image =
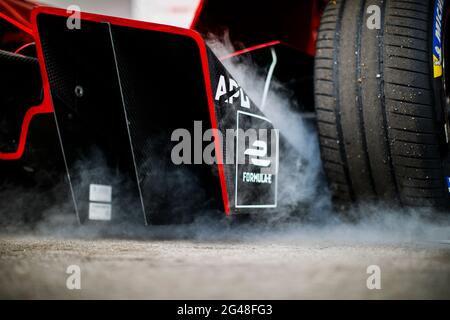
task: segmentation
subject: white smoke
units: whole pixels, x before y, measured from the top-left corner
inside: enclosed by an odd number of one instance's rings
[[[1,234],[31,234],[64,238],[133,238],[149,240],[160,239],[185,239],[211,241],[243,241],[288,242],[297,241],[319,243],[384,243],[388,242],[415,243],[420,242],[445,243],[450,236],[450,219],[448,214],[440,215],[430,210],[397,209],[385,204],[372,204],[362,205],[343,213],[333,211],[331,203],[331,197],[323,177],[318,140],[315,130],[295,111],[296,107],[295,102],[289,99],[275,79],[272,85],[264,111],[293,149],[287,156],[289,161],[285,161],[289,166],[283,170],[297,172],[279,183],[279,194],[284,204],[278,215],[262,216],[257,214],[246,223],[234,223],[232,219],[202,212],[192,213],[198,217],[192,224],[171,226],[148,226],[123,223],[119,225],[87,226],[78,226],[68,205],[61,205],[68,199],[55,199],[55,201],[42,204],[45,208],[41,213],[44,219],[39,224],[19,223],[1,223]],[[242,61],[233,64],[231,60],[224,60],[225,66],[250,97],[258,104],[258,97],[261,97],[265,82],[265,72],[261,71],[250,61]],[[5,220],[4,216],[21,216],[21,208],[36,201],[36,193],[20,189],[3,188],[0,194],[0,222]],[[225,56],[234,50],[227,38],[211,37],[208,43],[218,57]]]
[[[281,216],[291,213],[289,207],[293,207],[300,211],[302,206],[307,210],[315,210],[317,216],[328,213],[331,207],[330,195],[322,176],[322,166],[317,133],[310,123],[307,123],[299,111],[298,102],[289,97],[293,95],[274,78],[270,82],[270,89],[266,97],[264,105],[261,110],[273,123],[276,129],[280,130],[280,136],[289,144],[288,151],[281,154],[280,177],[278,195],[281,206]],[[233,77],[244,89],[257,106],[260,107],[266,86],[267,70],[261,70],[251,59],[222,59],[222,62]],[[226,31],[221,38],[212,35],[208,35],[208,45],[218,57],[226,57],[236,51],[230,41]]]
[[[345,212],[336,212],[332,207],[330,194],[323,174],[317,133],[297,111],[296,101],[292,101],[280,83],[273,79],[267,101],[262,111],[272,120],[275,126],[295,150],[287,155],[288,159],[285,163],[287,170],[297,174],[283,178],[279,185],[281,196],[285,198],[284,203],[290,204],[298,210],[302,210],[295,204],[303,204],[308,212],[299,215],[294,212],[294,216],[296,222],[292,222],[292,213],[289,211],[289,222],[283,228],[282,237],[293,238],[314,238],[355,241],[440,241],[444,243],[450,236],[450,214],[435,213],[432,209],[400,209],[387,204],[361,204],[356,207],[351,207]],[[267,71],[261,70],[251,60],[247,60],[242,59],[226,59],[222,61],[230,73],[252,99],[258,104],[258,100],[263,94]],[[236,51],[226,32],[221,36],[209,35],[207,42],[218,57],[225,57]],[[278,233],[270,226],[270,232]],[[274,223],[274,219],[269,219],[270,223]],[[259,229],[257,233],[262,236]]]

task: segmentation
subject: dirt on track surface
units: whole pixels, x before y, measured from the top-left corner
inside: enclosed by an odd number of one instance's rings
[[[291,238],[279,237],[225,239],[134,239],[71,239],[47,236],[5,235],[0,237],[0,298],[7,299],[25,298],[42,299],[89,299],[93,298],[106,299],[313,299],[317,298],[360,299],[392,298],[396,299],[435,298],[450,299],[450,244],[443,242],[432,241],[400,243],[396,242],[361,243],[306,237]],[[81,269],[81,290],[70,291],[66,287],[66,268],[70,265],[78,265]],[[381,269],[381,290],[367,290],[367,267],[371,265],[378,265]]]

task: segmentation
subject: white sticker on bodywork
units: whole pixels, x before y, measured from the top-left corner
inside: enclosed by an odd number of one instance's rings
[[[110,204],[96,203],[90,203],[89,206],[89,219],[92,220],[105,221],[109,221],[111,220],[112,212],[112,207]]]
[[[108,202],[108,203],[112,202],[112,187],[110,186],[105,185],[91,184],[90,187],[89,197],[89,201],[100,202]]]

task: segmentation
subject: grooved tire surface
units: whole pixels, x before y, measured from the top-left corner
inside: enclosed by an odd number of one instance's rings
[[[322,17],[318,38],[315,68],[315,98],[322,157],[325,170],[337,203],[347,203],[355,201],[381,199],[409,206],[426,206],[439,207],[447,205],[447,189],[442,158],[446,147],[443,123],[438,122],[433,85],[432,44],[433,0],[338,0],[330,1]],[[378,5],[381,10],[381,29],[370,30],[365,23],[369,16],[366,12],[369,5]]]

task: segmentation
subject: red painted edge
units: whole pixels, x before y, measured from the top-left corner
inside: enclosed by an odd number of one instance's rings
[[[40,105],[34,106],[28,109],[24,117],[22,125],[21,130],[18,147],[16,152],[10,153],[0,153],[0,160],[16,160],[20,159],[23,155],[25,148],[30,122],[35,115],[45,113],[52,113],[53,111],[50,99],[44,98],[43,102]]]
[[[200,16],[203,10],[204,5],[206,0],[200,0],[196,10],[190,27],[191,29],[195,29],[195,25],[196,26]]]
[[[186,36],[192,38],[197,44],[200,52],[200,56],[203,70],[207,97],[211,123],[214,133],[218,169],[224,207],[226,215],[230,214],[229,198],[226,186],[225,175],[220,142],[218,132],[218,124],[212,92],[211,81],[207,54],[206,45],[199,33],[193,30],[176,27],[157,24],[115,17],[87,13],[81,12],[81,19],[96,22],[108,22],[112,24],[168,33]],[[45,101],[51,101],[50,88],[49,82],[42,50],[42,45],[39,36],[37,25],[37,16],[41,13],[67,17],[70,15],[64,10],[56,8],[46,7],[37,7],[32,12],[32,25],[36,40],[36,46],[43,80]]]
[[[28,131],[31,120],[36,114],[45,113],[49,113],[53,111],[50,101],[44,97],[42,103],[36,106],[30,107],[25,114],[22,124],[21,129],[18,146],[15,152],[9,153],[0,153],[0,160],[16,160],[20,159],[23,155],[25,148]],[[28,34],[33,35],[33,30],[27,27],[2,13],[0,13],[0,18],[4,19],[21,30]]]
[[[15,50],[17,51],[13,52],[16,54],[21,54],[19,53],[28,47],[31,46],[35,44],[34,42],[30,42],[32,43],[28,43],[22,46]]]
[[[1,18],[7,21],[21,30],[29,34],[29,35],[33,35],[33,30],[28,27],[15,20],[0,12],[0,18]]]
[[[220,57],[220,59],[221,61],[240,55],[254,51],[268,47],[277,45],[282,43],[281,41],[277,40],[275,41],[273,41],[265,43],[240,50],[222,57]]]

